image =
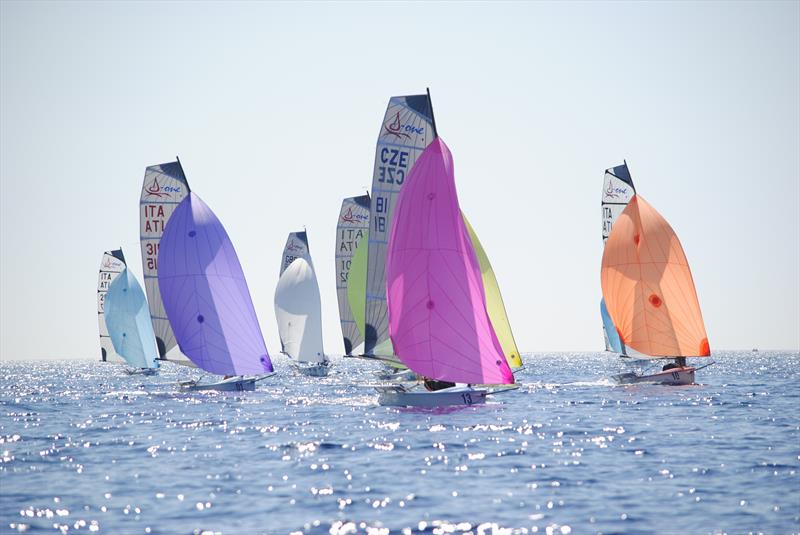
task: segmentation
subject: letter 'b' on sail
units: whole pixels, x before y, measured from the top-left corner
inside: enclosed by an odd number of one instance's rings
[[[195,193],[190,193],[174,211],[162,236],[158,258],[158,282],[166,312],[180,348],[196,365],[209,372],[224,375],[260,374],[273,371],[244,275],[234,248],[223,226],[208,206]]]
[[[456,194],[451,152],[438,137],[425,150],[417,161],[398,197],[387,255],[387,294],[390,334],[396,355],[412,370],[427,377],[454,382],[481,384],[513,384],[514,378],[486,310],[481,270],[463,221]]]
[[[621,343],[649,356],[680,356],[701,357],[711,355],[694,283],[686,257],[676,234],[664,218],[640,196],[636,195],[618,217],[606,242],[602,263],[601,280],[603,295],[608,312],[619,334]]]

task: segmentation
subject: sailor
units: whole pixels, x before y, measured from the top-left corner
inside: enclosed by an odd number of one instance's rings
[[[436,391],[456,386],[456,384],[452,382],[442,381],[427,378],[423,378],[425,388],[429,391]]]

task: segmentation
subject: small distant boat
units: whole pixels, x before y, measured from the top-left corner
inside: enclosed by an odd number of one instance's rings
[[[126,267],[124,256],[121,249],[104,252],[101,261],[98,278],[97,295],[97,304],[101,357],[101,362],[106,362],[121,363],[125,362],[124,358],[115,351],[108,330],[105,319],[104,308],[105,298],[109,287],[112,283]]]
[[[437,137],[433,122],[435,138],[417,160],[397,198],[391,235],[389,239],[386,266],[388,320],[392,346],[399,359],[415,373],[426,378],[426,386],[436,382],[445,387],[429,391],[397,385],[378,387],[380,405],[430,407],[482,404],[492,391],[489,387],[472,385],[514,385],[514,376],[488,313],[481,267],[460,210],[456,193],[452,155],[443,141]]]
[[[696,371],[707,366],[696,368],[686,364],[686,357],[710,357],[709,344],[691,272],[678,237],[664,218],[636,192],[627,165],[606,169],[602,199],[602,215],[604,247],[601,271],[602,300],[601,311],[607,350],[619,354],[639,370],[612,376],[619,384],[652,383],[675,385],[694,384]],[[644,369],[656,359],[671,360],[660,370],[652,373]]]
[[[370,195],[361,196],[345,198],[342,202],[337,222],[335,260],[336,284],[341,328],[343,337],[344,356],[363,353],[364,331],[364,311],[366,300],[366,270],[369,227]]]
[[[154,374],[158,368],[158,351],[145,296],[140,285],[126,265],[110,284],[104,299],[104,315],[110,339],[116,352],[134,369],[128,373]],[[124,257],[120,248],[118,259],[124,266]]]
[[[221,380],[205,383],[200,380],[183,382],[180,386],[192,390],[207,390],[230,391],[254,390],[256,382],[274,374],[273,369],[241,266],[233,246],[221,222],[206,204],[190,190],[171,215],[161,238],[158,256],[158,283],[165,311],[181,352],[206,372],[226,376]]]
[[[195,367],[193,362],[179,351],[175,337],[164,308],[158,281],[158,256],[161,240],[166,224],[174,210],[189,193],[188,183],[179,159],[175,161],[146,167],[140,195],[140,243],[144,282],[151,319],[161,360],[190,367]]]
[[[287,249],[292,243],[299,242],[303,244],[305,252],[291,260],[280,275],[274,298],[275,311],[282,348],[282,352],[290,358],[293,366],[296,370],[305,375],[320,377],[328,375],[331,363],[324,353],[322,335],[320,291],[313,265],[310,261],[310,253],[306,231],[290,234],[287,244]],[[293,257],[292,253],[284,250],[283,259]]]

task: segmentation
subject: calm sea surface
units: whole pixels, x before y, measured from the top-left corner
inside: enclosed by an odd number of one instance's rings
[[[697,373],[700,385],[688,387],[645,386],[615,387],[602,377],[621,368],[613,357],[597,353],[527,355],[518,390],[497,396],[489,405],[430,412],[379,407],[376,394],[363,385],[373,381],[374,363],[335,359],[335,373],[324,380],[294,376],[280,357],[275,360],[279,375],[260,383],[256,393],[179,393],[174,382],[198,372],[166,364],[158,377],[126,376],[121,366],[85,361],[0,363],[0,532],[193,533],[492,533],[799,533],[800,524],[800,353],[750,352],[715,353],[716,364]]]

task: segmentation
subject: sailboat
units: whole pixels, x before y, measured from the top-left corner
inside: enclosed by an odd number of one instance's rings
[[[400,385],[378,387],[380,405],[428,407],[482,404],[491,392],[488,387],[471,385],[514,385],[514,376],[488,313],[481,267],[460,210],[456,193],[452,155],[441,138],[436,137],[433,123],[435,139],[420,156],[408,177],[408,183],[398,195],[392,231],[388,243],[387,270],[387,301],[390,336],[395,353],[406,366],[423,377],[453,385],[432,391],[408,389]]]
[[[366,258],[369,224],[370,197],[367,195],[345,198],[342,202],[337,222],[335,260],[336,284],[341,328],[343,337],[345,356],[351,356],[355,353],[363,352],[364,330],[364,312],[366,293]]]
[[[122,356],[115,351],[110,337],[105,319],[104,308],[106,294],[110,285],[126,267],[124,256],[121,249],[105,251],[101,260],[98,278],[97,295],[97,304],[101,357],[101,362],[109,362],[120,363],[125,362]]]
[[[165,312],[158,281],[158,256],[161,240],[166,224],[174,210],[189,193],[189,187],[180,161],[176,157],[176,161],[146,167],[140,197],[140,245],[145,289],[160,359],[177,364],[194,367],[192,361],[178,350],[176,339]]]
[[[135,370],[129,373],[153,374],[158,368],[158,355],[156,342],[144,293],[141,287],[131,271],[125,266],[109,285],[104,300],[104,316],[110,339],[116,352]],[[124,266],[124,257],[120,248],[118,258]]]
[[[310,261],[310,253],[306,231],[290,234],[287,244],[287,249],[297,241],[304,243],[304,251],[298,256],[291,260],[285,268],[283,262],[274,300],[276,317],[283,353],[289,357],[294,368],[302,374],[312,376],[326,376],[330,368],[330,362],[323,351],[320,291],[313,265]],[[294,256],[293,252],[284,250],[283,260]]]
[[[655,359],[675,361],[666,363],[661,370],[653,373],[642,371],[624,373],[612,377],[620,384],[646,382],[675,385],[694,384],[697,368],[686,364],[686,357],[710,357],[710,348],[694,283],[686,257],[677,235],[664,218],[636,192],[626,161],[622,165],[606,170],[602,198],[603,236],[605,243],[601,269],[601,284],[603,296],[601,310],[607,350],[618,353],[623,357],[634,360],[635,364],[652,363]]]
[[[222,380],[206,383],[199,380],[183,382],[180,386],[193,390],[212,390],[231,391],[254,390],[256,382],[274,374],[272,365],[256,315],[248,287],[237,255],[225,229],[210,208],[193,191],[189,191],[171,215],[161,238],[158,256],[158,283],[165,312],[181,352],[193,361],[196,366],[209,373],[226,376]]]
[[[407,369],[394,353],[389,335],[386,296],[386,262],[387,244],[393,225],[396,203],[408,175],[420,155],[434,138],[433,109],[430,94],[391,97],[389,102],[378,138],[373,175],[367,262],[367,288],[365,312],[365,346],[362,358],[381,361],[394,371],[380,376],[384,379],[414,380],[414,375],[408,373]],[[475,232],[463,216],[473,248],[478,256],[486,290],[486,305],[510,366],[514,371],[523,367],[519,351],[515,343],[498,284],[490,262]],[[359,247],[352,265],[358,267]]]

